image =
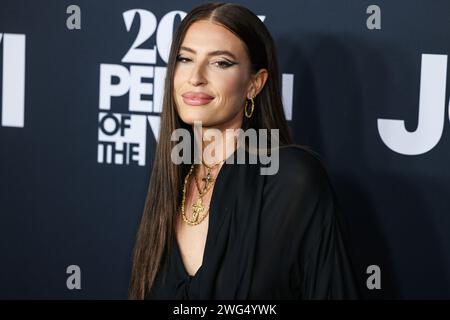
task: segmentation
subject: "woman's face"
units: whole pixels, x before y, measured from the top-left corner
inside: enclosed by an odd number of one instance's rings
[[[201,121],[203,127],[214,127],[219,129],[234,128],[240,128],[243,120],[243,109],[245,105],[246,98],[254,97],[258,90],[258,84],[251,72],[250,61],[243,42],[235,35],[223,26],[207,21],[202,20],[194,23],[189,27],[181,45],[175,68],[174,81],[174,94],[178,113],[184,122],[191,125],[196,121]]]

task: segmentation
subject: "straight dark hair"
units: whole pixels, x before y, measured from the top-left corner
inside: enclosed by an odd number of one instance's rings
[[[280,87],[280,78],[274,41],[266,27],[258,17],[248,9],[240,5],[227,3],[208,3],[194,8],[181,22],[174,37],[167,66],[159,139],[156,149],[152,171],[142,217],[136,239],[129,292],[129,299],[144,299],[145,295],[153,287],[157,272],[167,264],[174,240],[176,216],[179,211],[183,178],[188,165],[176,165],[171,160],[171,151],[177,142],[171,140],[171,135],[177,128],[184,128],[192,132],[191,126],[183,122],[177,113],[174,96],[173,83],[177,55],[188,28],[196,21],[205,20],[218,24],[228,29],[244,42],[251,63],[253,75],[262,68],[268,69],[268,78],[263,88],[255,99],[255,109],[252,118],[244,117],[242,129],[279,129],[280,146],[292,143],[291,134],[287,124],[283,109]]]

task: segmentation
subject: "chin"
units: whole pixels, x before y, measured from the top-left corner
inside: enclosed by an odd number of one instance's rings
[[[207,125],[209,117],[207,117],[191,112],[187,113],[185,113],[181,115],[180,116],[181,120],[185,123],[193,126],[195,121],[200,121],[202,125],[203,126]]]
[[[187,124],[192,125],[193,125],[195,121],[201,121],[202,125],[202,126],[206,126],[209,124],[214,123],[214,120],[212,118],[213,115],[211,115],[209,110],[202,110],[198,108],[204,108],[206,107],[197,106],[193,107],[189,106],[183,106],[181,112],[179,113],[181,120]]]

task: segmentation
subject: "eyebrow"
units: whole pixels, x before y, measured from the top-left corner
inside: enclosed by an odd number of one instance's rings
[[[208,53],[207,56],[208,56],[227,55],[231,57],[232,59],[237,60],[234,54],[233,55],[230,51],[224,50],[216,50]],[[196,54],[196,51],[188,47],[181,46],[180,49],[180,50],[184,50],[190,52],[194,54]]]

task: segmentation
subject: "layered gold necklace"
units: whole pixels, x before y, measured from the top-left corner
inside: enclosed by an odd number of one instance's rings
[[[211,173],[213,168],[225,161],[225,159],[211,166],[209,166],[204,163],[203,164],[207,169],[207,175],[201,179],[205,182],[203,188],[201,188],[196,176],[194,173],[194,178],[196,187],[198,191],[199,195],[197,199],[192,206],[192,216],[190,219],[186,216],[185,207],[186,192],[189,181],[189,178],[193,172],[196,164],[192,164],[188,173],[185,178],[184,182],[182,199],[181,210],[182,217],[184,222],[190,226],[194,226],[200,224],[205,218],[209,212],[209,207],[206,209],[203,202],[203,198],[211,189],[215,182],[215,179],[213,178]]]

